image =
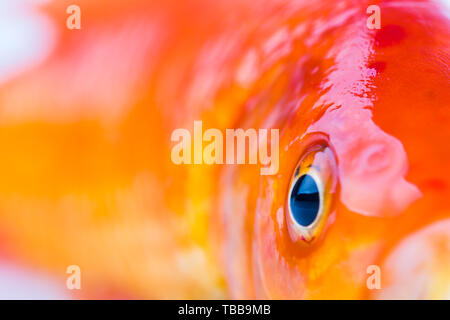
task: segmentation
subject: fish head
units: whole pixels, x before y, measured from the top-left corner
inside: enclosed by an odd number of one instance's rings
[[[383,15],[382,27],[376,30],[367,30],[364,12],[344,10],[297,44],[294,39],[290,56],[277,65],[278,75],[251,101],[255,115],[247,115],[245,126],[279,128],[279,171],[275,174],[265,176],[251,166],[225,168],[222,176],[223,191],[218,206],[222,217],[223,255],[230,292],[236,297],[315,299],[326,298],[350,299],[355,298],[448,298],[450,285],[448,272],[450,264],[450,149],[446,147],[450,134],[448,125],[450,98],[448,45],[450,38],[448,19],[431,3],[419,5],[386,3],[380,5]]]

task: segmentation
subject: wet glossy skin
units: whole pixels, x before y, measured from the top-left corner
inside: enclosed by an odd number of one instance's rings
[[[445,146],[450,136],[450,130],[447,125],[450,104],[449,55],[449,23],[431,5],[395,4],[381,5],[383,28],[379,31],[366,30],[364,11],[333,8],[334,17],[318,27],[312,35],[305,31],[302,41],[295,42],[293,51],[280,66],[279,78],[273,80],[272,86],[282,86],[282,94],[270,93],[253,103],[254,110],[267,108],[264,120],[250,114],[244,122],[249,127],[260,125],[269,119],[264,125],[281,128],[280,173],[275,177],[259,177],[257,172],[248,168],[228,168],[224,174],[226,191],[220,201],[224,218],[225,257],[231,292],[234,297],[278,298],[429,298],[448,297],[449,275],[449,175],[448,161],[450,154]],[[308,246],[293,241],[288,232],[286,213],[286,196],[289,186],[289,179],[306,146],[304,133],[324,134],[337,154],[339,187],[332,197],[335,203],[320,241]],[[374,264],[381,266],[383,290],[370,292],[366,288],[367,267]],[[404,250],[393,254],[398,258],[395,263],[385,261],[402,239],[417,249]],[[433,222],[435,230],[414,240],[404,238]],[[423,16],[426,23],[410,24]],[[274,103],[267,107],[268,97],[273,97]],[[253,187],[258,180],[258,189]]]
[[[450,124],[449,22],[442,7],[425,2],[381,2],[382,30],[367,30],[364,1],[322,2],[316,4],[269,1],[262,7],[247,1],[194,1],[184,5],[178,1],[149,4],[136,0],[124,7],[121,3],[80,1],[84,22],[80,31],[65,30],[64,0],[44,8],[53,18],[58,35],[52,52],[45,62],[3,85],[0,91],[2,111],[0,147],[5,151],[0,161],[0,230],[2,259],[49,271],[65,281],[65,268],[71,264],[80,264],[85,278],[82,291],[74,297],[202,298],[221,297],[246,298],[448,298],[450,254],[450,148]],[[190,128],[194,120],[203,119],[204,127],[227,128],[280,128],[280,169],[277,176],[261,176],[258,166],[176,166],[170,161],[171,131],[180,127]],[[319,138],[336,157],[336,166],[331,174],[337,185],[326,194],[330,211],[318,238],[308,246],[292,238],[286,217],[286,202],[292,173],[304,153]],[[380,265],[383,290],[369,291],[366,286],[368,265]]]

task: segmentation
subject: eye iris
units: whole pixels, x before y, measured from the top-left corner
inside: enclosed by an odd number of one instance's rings
[[[291,211],[296,222],[305,227],[310,225],[316,218],[319,210],[320,202],[320,197],[318,187],[314,179],[310,175],[306,174],[297,180],[291,193],[290,201],[290,205]]]

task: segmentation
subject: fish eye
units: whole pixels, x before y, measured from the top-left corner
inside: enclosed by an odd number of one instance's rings
[[[292,176],[289,188],[287,201],[286,205],[288,209],[287,212],[288,230],[292,240],[296,242],[313,243],[321,234],[329,215],[332,210],[337,186],[337,178],[336,161],[333,152],[326,142],[322,141],[307,148],[297,165]]]
[[[294,221],[304,227],[311,225],[316,219],[322,209],[322,200],[323,196],[314,177],[310,174],[304,174],[297,179],[292,189],[289,201],[289,205]]]

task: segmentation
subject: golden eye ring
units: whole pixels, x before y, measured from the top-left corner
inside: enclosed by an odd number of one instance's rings
[[[288,229],[292,240],[309,244],[313,243],[321,234],[333,205],[335,195],[337,186],[337,179],[336,160],[334,153],[325,141],[319,140],[310,145],[306,150],[297,165],[292,176],[289,186],[288,195],[286,203],[287,208],[287,213]]]

